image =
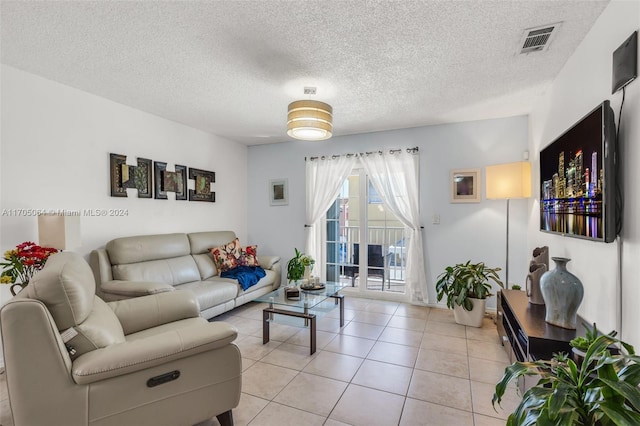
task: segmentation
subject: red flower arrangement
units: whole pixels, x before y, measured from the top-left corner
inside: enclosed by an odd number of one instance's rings
[[[27,241],[17,245],[15,249],[9,250],[4,253],[4,262],[0,262],[3,269],[0,279],[0,283],[5,284],[15,283],[17,281],[24,287],[30,280],[34,273],[42,269],[51,254],[58,252],[56,248],[42,247],[32,242]]]

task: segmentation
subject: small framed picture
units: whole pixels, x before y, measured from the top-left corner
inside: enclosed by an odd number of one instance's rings
[[[270,205],[275,206],[288,205],[288,179],[275,179],[269,181],[269,187]]]
[[[451,171],[451,194],[450,203],[477,203],[481,201],[481,170],[479,169],[460,169]]]

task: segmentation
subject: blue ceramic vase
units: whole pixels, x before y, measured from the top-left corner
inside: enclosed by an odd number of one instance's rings
[[[577,311],[583,299],[584,291],[581,281],[574,275],[567,270],[566,265],[571,259],[558,257],[551,257],[556,264],[556,269],[545,272],[540,279],[540,287],[546,308],[546,312],[545,321],[553,325],[568,329],[576,329],[576,323]]]

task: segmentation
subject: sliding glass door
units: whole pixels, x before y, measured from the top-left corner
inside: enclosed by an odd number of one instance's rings
[[[405,293],[406,253],[405,247],[407,243],[404,226],[390,211],[385,205],[362,169],[355,169],[344,182],[340,193],[326,215],[327,281],[339,281],[347,285],[352,291],[372,294],[385,292],[399,295]]]

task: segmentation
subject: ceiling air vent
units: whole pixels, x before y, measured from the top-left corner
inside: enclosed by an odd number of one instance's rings
[[[542,27],[532,28],[525,30],[519,48],[519,53],[523,54],[545,50],[548,48],[560,25],[560,23],[547,25]]]

